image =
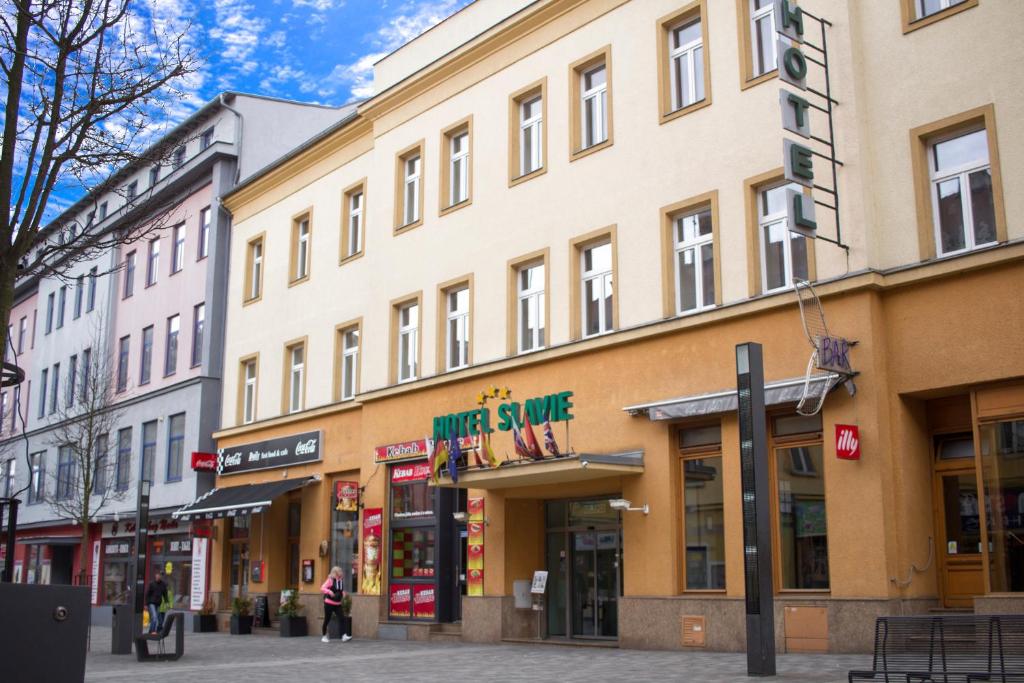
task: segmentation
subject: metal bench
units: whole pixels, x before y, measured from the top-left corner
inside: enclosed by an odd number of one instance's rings
[[[969,683],[984,681],[1007,683],[1024,683],[1024,614],[1018,615],[935,615],[880,617],[876,622],[872,670],[850,670],[848,680],[878,680],[905,683]]]
[[[167,612],[162,629],[156,633],[143,634],[135,638],[137,661],[173,661],[182,657],[184,650],[183,614],[179,612]],[[173,627],[174,632],[175,648],[173,652],[167,653],[165,649],[165,642]],[[149,647],[149,642],[157,642],[158,653],[150,654]]]

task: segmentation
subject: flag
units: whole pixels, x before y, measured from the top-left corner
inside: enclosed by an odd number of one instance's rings
[[[458,482],[458,462],[461,458],[462,454],[457,433],[454,429],[450,431],[448,467],[453,484]]]
[[[431,473],[431,477],[433,480],[434,464],[436,455],[435,444],[431,438],[428,437],[424,439],[425,445],[425,450],[428,455],[428,468]]]
[[[528,414],[524,409],[523,418],[523,432],[524,440],[529,452],[530,457],[536,460],[543,459],[543,454],[537,441]]]
[[[552,456],[557,457],[561,455],[557,444],[555,440],[549,417],[549,412],[546,411],[543,426],[544,444],[545,448]]]
[[[482,445],[483,451],[481,455],[491,467],[498,468],[498,462],[490,443],[490,435],[485,432]]]
[[[518,456],[522,459],[531,459],[532,455],[524,440],[520,427],[517,421],[513,417],[512,422],[512,430],[513,434],[514,448]]]
[[[437,482],[440,473],[449,460],[449,453],[444,439],[437,439],[434,443],[433,453],[431,457],[432,462],[431,469],[431,476],[434,483]]]
[[[473,452],[473,458],[476,466],[481,467],[485,467],[484,456],[484,445],[485,437],[483,429],[481,428],[475,440],[475,446]]]

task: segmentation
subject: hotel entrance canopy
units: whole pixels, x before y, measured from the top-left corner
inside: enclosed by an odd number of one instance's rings
[[[271,505],[274,499],[293,490],[300,488],[316,480],[313,476],[265,483],[215,488],[174,512],[171,517],[185,521],[193,519],[211,519],[262,512]]]
[[[449,488],[483,489],[488,490],[583,481],[623,475],[635,475],[644,473],[643,450],[636,450],[609,454],[595,454],[583,453],[535,460],[509,461],[496,468],[477,468],[460,471],[457,483],[453,484],[449,475],[440,476],[437,486]]]

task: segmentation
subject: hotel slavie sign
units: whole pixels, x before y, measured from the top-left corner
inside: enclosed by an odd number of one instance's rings
[[[224,449],[218,453],[217,468],[218,475],[225,475],[264,469],[298,465],[322,460],[322,432],[318,430]]]

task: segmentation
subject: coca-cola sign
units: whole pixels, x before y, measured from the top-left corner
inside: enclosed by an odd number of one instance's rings
[[[218,454],[217,473],[223,475],[316,462],[322,459],[322,432],[315,431],[222,449]]]

